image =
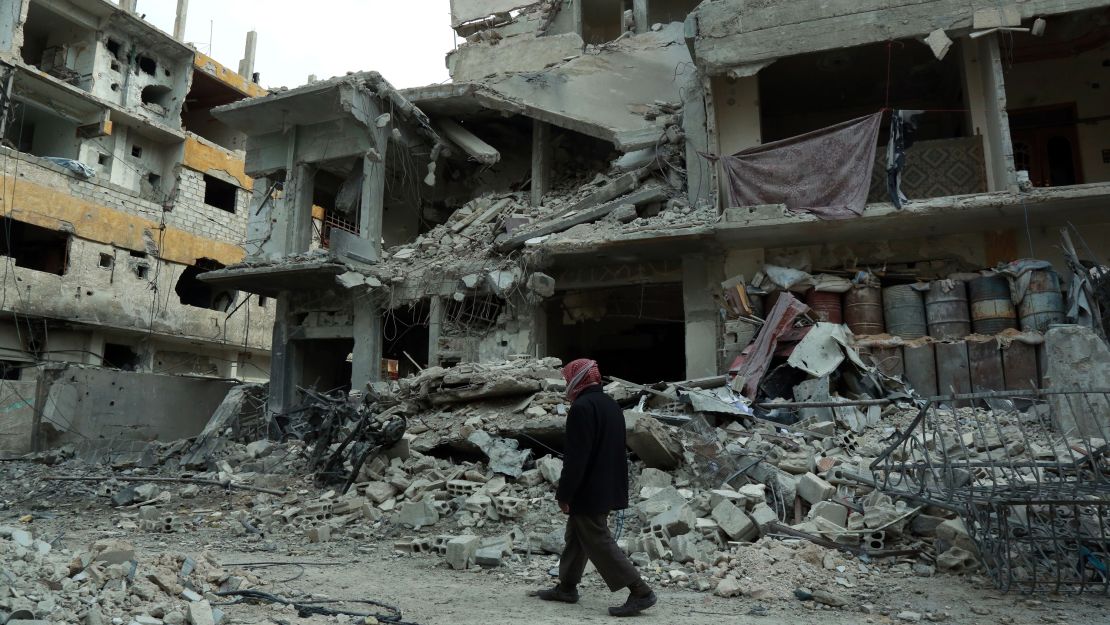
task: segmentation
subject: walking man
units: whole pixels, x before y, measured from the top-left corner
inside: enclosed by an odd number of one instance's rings
[[[607,518],[611,511],[628,507],[628,472],[623,411],[614,400],[603,392],[600,373],[596,361],[579,358],[562,369],[567,385],[567,394],[572,403],[566,422],[566,440],[564,465],[557,491],[557,499],[563,513],[567,515],[566,544],[559,565],[559,583],[553,588],[534,593],[542,600],[576,603],[580,597],[577,588],[588,560],[592,561],[612,593],[626,587],[631,592],[624,605],[608,608],[612,616],[632,616],[656,604],[657,597],[616,543],[608,529]]]

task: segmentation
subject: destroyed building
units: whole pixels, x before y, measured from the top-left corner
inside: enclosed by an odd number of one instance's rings
[[[1108,232],[1104,211],[1110,175],[1105,159],[1106,100],[1102,95],[1108,9],[1103,3],[928,3],[912,8],[730,1],[602,3],[453,2],[452,25],[465,42],[447,57],[455,82],[397,92],[375,74],[352,75],[218,108],[215,117],[248,136],[246,173],[267,182],[254,186],[247,263],[205,275],[207,283],[278,298],[271,410],[290,406],[298,386],[361,388],[383,377],[382,362],[403,376],[428,366],[501,359],[514,353],[567,358],[590,352],[616,376],[638,382],[710,377],[728,372],[757,329],[740,317],[761,318],[781,292],[791,291],[886,354],[887,371],[907,374],[925,393],[1025,387],[1035,377],[1037,336],[1049,325],[1089,313],[1058,310],[1064,299],[1038,300],[1104,274],[1087,275]],[[970,309],[1011,297],[1002,277],[1033,274],[1033,298],[972,321]],[[1070,269],[1059,237],[1066,226],[1085,265]],[[925,308],[951,300],[953,317],[925,326]],[[990,339],[1002,329],[1033,332],[1016,341]],[[965,376],[985,361],[994,382]],[[800,179],[775,163],[805,162]],[[738,284],[745,290],[743,310],[729,307]],[[1015,367],[1010,385],[1001,379],[1003,360]],[[1011,263],[1025,258],[1045,261],[1041,267]],[[1042,89],[1046,72],[1060,84]]]
[[[79,397],[87,386],[175,389],[158,375],[266,380],[274,304],[244,292],[215,288],[198,280],[199,274],[241,261],[252,181],[243,170],[244,136],[212,118],[211,108],[266,93],[246,72],[245,78],[143,20],[132,11],[103,0],[5,0],[0,3],[0,117],[3,223],[4,272],[0,337],[3,395],[15,409],[4,418],[2,449],[26,452],[44,411],[35,384],[52,385],[70,364],[146,374],[132,385],[114,373],[75,372]],[[73,436],[110,439],[135,425],[130,423],[111,433],[99,431],[100,417],[78,424],[78,406],[59,399],[58,413],[44,418]],[[210,413],[228,388],[220,382],[199,406]],[[168,433],[196,434],[172,423],[188,419],[180,413],[167,415]],[[157,436],[159,416],[135,417],[151,424],[138,438]],[[97,398],[97,409],[110,416],[119,397]],[[205,386],[179,378],[185,398]]]

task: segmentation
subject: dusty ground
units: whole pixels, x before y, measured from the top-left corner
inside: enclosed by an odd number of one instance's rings
[[[236,536],[222,523],[182,533],[156,534],[120,529],[121,512],[111,509],[103,498],[81,494],[81,489],[67,488],[23,502],[18,497],[0,512],[0,525],[16,525],[22,515],[33,514],[35,518],[27,526],[37,534],[52,538],[55,549],[78,549],[99,538],[123,538],[136,544],[139,560],[165,552],[196,554],[209,550],[227,567],[248,562],[291,562],[320,564],[255,567],[250,570],[272,584],[267,591],[284,596],[341,599],[374,599],[400,607],[406,621],[425,625],[611,622],[605,606],[623,600],[623,594],[608,594],[595,574],[589,577],[581,603],[573,606],[545,604],[525,595],[542,583],[542,571],[556,564],[556,557],[546,556],[530,565],[487,570],[451,571],[437,555],[401,555],[393,551],[391,539],[367,529],[365,537],[358,540],[345,536],[328,543],[309,544],[300,535]],[[997,593],[983,578],[942,576],[928,579],[895,574],[881,595],[870,595],[860,589],[838,589],[852,603],[838,610],[792,600],[727,599],[680,589],[660,589],[660,605],[635,621],[646,623],[720,624],[823,622],[828,625],[855,623],[896,623],[898,613],[909,610],[939,622],[965,624],[1106,623],[1110,600],[1098,597],[1038,597],[1033,599]],[[229,623],[282,623],[297,624],[347,622],[319,617],[305,619],[269,605],[226,605]],[[209,488],[201,497],[182,502],[182,512],[229,513],[242,505],[242,495],[213,495]],[[758,580],[768,586],[777,583],[773,578]]]

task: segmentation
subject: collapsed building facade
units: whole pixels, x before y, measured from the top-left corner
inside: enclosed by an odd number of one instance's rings
[[[397,92],[376,74],[352,75],[216,109],[217,120],[247,134],[246,174],[256,177],[246,264],[206,274],[209,283],[278,298],[271,410],[280,413],[294,404],[298,387],[359,389],[383,378],[382,362],[406,375],[424,367],[501,359],[514,354],[568,358],[588,352],[617,377],[639,382],[705,378],[728,372],[779,292],[793,291],[836,321],[863,308],[840,301],[854,294],[878,310],[879,322],[856,334],[883,336],[874,349],[898,352],[889,369],[924,385],[924,393],[1028,387],[1039,338],[966,343],[973,330],[967,303],[957,328],[927,332],[924,307],[931,281],[959,277],[961,286],[1019,258],[1040,258],[1057,271],[1050,279],[1058,292],[1072,284],[1058,229],[1067,225],[1089,266],[1108,233],[1103,207],[1110,178],[1104,156],[1106,101],[1101,95],[1108,12],[1104,3],[931,3],[861,9],[849,3],[625,2],[453,2],[453,28],[468,40],[447,57],[454,83]],[[888,330],[881,321],[884,288],[917,284],[922,331]],[[765,162],[754,182],[734,173],[756,158],[804,160],[806,168],[825,157],[845,166],[812,170],[797,181]],[[1014,311],[1003,311],[1003,328],[1040,333],[1066,316]],[[923,338],[922,371],[905,372],[903,344]],[[998,374],[987,382],[970,380],[968,346]],[[1015,344],[1014,372],[1010,386],[1002,379],[1003,348]],[[790,186],[848,191],[833,199],[804,197]],[[856,139],[830,153],[838,127]],[[746,291],[742,309],[729,304],[738,284]],[[900,165],[888,175],[887,147]],[[783,282],[780,267],[805,277]],[[805,202],[837,202],[837,211]],[[1045,72],[1061,83],[1044,89]]]
[[[76,425],[78,406],[63,400],[65,416],[45,416],[37,380],[55,381],[68,363],[137,373],[265,380],[274,305],[245,293],[215,289],[197,280],[201,273],[241,261],[252,180],[243,173],[243,135],[217,122],[210,114],[211,107],[265,94],[248,72],[241,76],[141,19],[133,9],[101,0],[5,0],[0,6],[0,89],[4,103],[0,112],[4,277],[0,345],[5,397],[12,403],[2,427],[5,450],[27,450],[43,417],[68,434],[110,439],[136,427],[112,416],[117,397],[95,396],[105,417]],[[163,388],[155,376],[131,386],[109,373],[79,387]],[[148,413],[140,439],[156,435],[159,418]],[[210,412],[228,388],[220,385],[201,409]],[[98,430],[105,420],[116,423],[111,434]],[[172,431],[179,416],[166,417]],[[185,397],[198,391],[179,389]]]

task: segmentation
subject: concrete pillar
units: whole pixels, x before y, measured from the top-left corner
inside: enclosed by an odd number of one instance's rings
[[[368,383],[381,380],[382,341],[381,330],[381,314],[376,304],[355,299],[353,303],[353,326],[354,346],[352,362],[351,386],[353,390],[364,390]]]
[[[694,64],[689,64],[679,76],[683,108],[682,122],[685,136],[688,194],[688,200],[694,206],[711,202],[714,179],[712,164],[700,156],[699,152],[709,152],[709,127],[707,123],[706,92],[703,85],[703,76]]]
[[[429,301],[429,328],[428,351],[428,367],[439,366],[440,350],[439,342],[442,331],[445,307],[445,303],[443,298],[439,296],[432,296]]]
[[[307,252],[311,244],[312,228],[312,211],[315,169],[311,164],[296,164],[288,172],[284,190],[285,242],[281,255],[289,255]],[[275,228],[282,223],[277,222]]]
[[[270,376],[267,408],[270,415],[280,415],[291,409],[296,397],[296,389],[300,382],[303,364],[296,342],[290,338],[297,322],[291,311],[291,296],[289,292],[283,292],[278,295],[272,338]]]
[[[185,32],[188,8],[188,0],[177,0],[177,6],[175,19],[173,37],[179,41],[184,41],[185,37]]]
[[[248,81],[252,80],[255,64],[257,41],[257,31],[249,31],[246,36],[245,44],[244,57],[239,64],[239,74]]]
[[[360,214],[360,238],[367,239],[370,245],[370,256],[374,261],[381,258],[386,167],[385,163],[386,153],[389,142],[383,133],[377,133],[381,138],[378,142],[378,150],[380,157],[363,157],[363,181]]]
[[[137,0],[119,0],[119,5],[121,9],[130,13],[135,13],[137,9]]]
[[[83,358],[84,363],[90,365],[99,366],[103,365],[103,358],[105,343],[105,338],[102,332],[92,332],[89,336],[86,351]]]
[[[543,196],[550,187],[552,171],[552,161],[551,128],[549,124],[534,119],[533,123],[532,146],[532,165],[531,202],[533,206],[540,206]]]
[[[722,155],[728,155],[762,144],[761,118],[761,109],[758,74],[753,76],[735,77],[718,76],[711,79],[710,101],[706,103],[708,121],[712,121],[715,129],[710,138],[710,150]],[[724,176],[720,176],[717,191],[721,198],[721,208],[725,208],[727,194],[724,186],[727,182]]]
[[[975,134],[983,136],[988,191],[1005,191],[1015,188],[1016,184],[1012,143],[1006,109],[1007,103],[1001,53],[997,34],[991,34],[974,40],[966,37],[959,40],[963,63],[962,67],[971,126]]]
[[[693,379],[717,375],[717,347],[720,335],[718,324],[719,314],[718,307],[712,296],[708,264],[704,255],[689,255],[683,257],[683,300],[685,313],[686,379]]]
[[[652,25],[648,23],[648,0],[633,0],[632,7],[636,34],[644,33],[649,31]]]

